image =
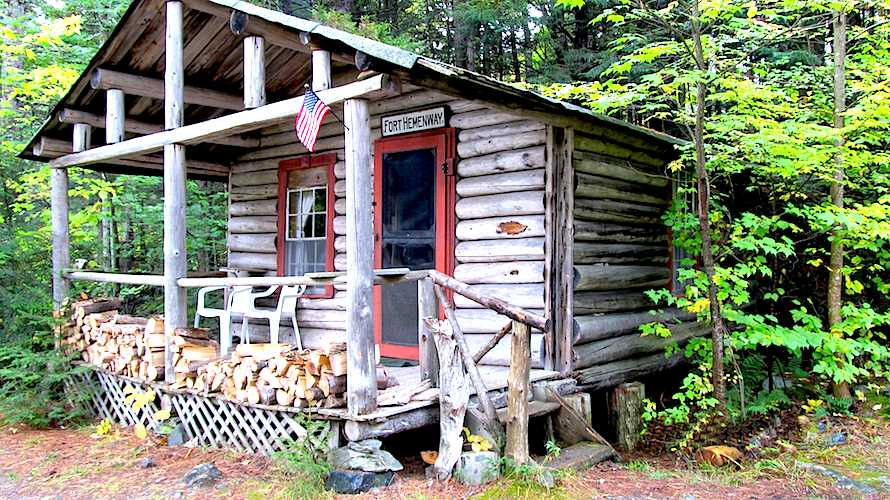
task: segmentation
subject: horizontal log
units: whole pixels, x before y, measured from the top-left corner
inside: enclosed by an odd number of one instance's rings
[[[266,185],[246,186],[232,186],[229,191],[229,198],[231,202],[248,201],[271,199],[277,198],[278,194],[278,185],[267,184]]]
[[[458,175],[463,178],[484,175],[541,168],[545,167],[545,149],[542,145],[528,148],[506,151],[460,160],[457,166]]]
[[[582,151],[573,151],[573,166],[576,172],[581,172],[589,174],[621,180],[658,188],[667,188],[670,184],[670,178],[663,172],[648,166],[636,164],[626,160],[617,160],[604,156]]]
[[[335,201],[334,208],[336,215],[346,215],[346,199],[341,197],[337,197]]]
[[[576,173],[575,178],[575,198],[607,199],[623,201],[629,201],[642,204],[649,204],[659,206],[670,204],[670,194],[666,188],[659,188],[638,185],[630,182],[582,173]]]
[[[106,119],[104,115],[99,115],[80,110],[69,108],[64,108],[59,112],[57,117],[60,122],[69,124],[82,123],[87,124],[93,127],[104,129]],[[148,123],[140,121],[131,117],[124,118],[124,128],[126,132],[142,135],[165,131],[165,127],[161,124]],[[246,148],[252,148],[259,147],[260,143],[259,139],[255,138],[236,136],[222,137],[209,140],[207,142],[217,144]]]
[[[160,100],[165,99],[164,80],[130,74],[103,68],[96,68],[91,75],[90,82],[92,88],[98,90],[118,89],[129,95],[135,95]],[[185,86],[183,94],[183,99],[185,103],[237,111],[244,109],[243,99],[240,95],[229,94],[212,89]]]
[[[232,186],[278,186],[278,169],[271,169],[269,170],[246,172],[233,172],[231,176],[231,182]]]
[[[508,122],[462,130],[459,134],[458,138],[460,142],[471,141],[497,136],[510,135],[539,130],[544,130],[545,126],[543,123],[525,120],[525,121]]]
[[[230,233],[228,239],[228,250],[235,252],[270,253],[274,255],[277,251],[276,244],[277,235],[273,233],[271,234],[250,234]]]
[[[664,212],[664,207],[636,204],[622,201],[576,198],[573,213],[575,218],[588,221],[627,224],[648,224],[652,225],[662,223],[661,218]]]
[[[469,129],[501,124],[508,122],[520,121],[522,118],[512,114],[485,109],[461,113],[457,113],[452,116],[449,121],[449,126],[461,129]]]
[[[295,141],[288,144],[256,150],[238,157],[236,161],[245,162],[271,158],[285,158],[307,153],[309,152],[301,143]],[[321,153],[330,151],[344,149],[345,138],[343,134],[317,139],[315,153]],[[379,131],[372,130],[371,135],[372,140],[376,139],[380,137]]]
[[[666,244],[662,246],[626,244],[622,243],[602,243],[576,242],[573,246],[573,263],[578,264],[586,264],[632,262],[659,263],[667,261],[669,250]]]
[[[476,100],[462,99],[458,99],[448,103],[451,111],[455,114],[464,113],[483,109],[490,110],[489,106],[484,102]]]
[[[260,200],[231,203],[229,207],[229,214],[234,217],[249,216],[273,216],[277,215],[278,199],[272,199],[270,200]]]
[[[653,353],[663,353],[666,347],[673,344],[682,343],[692,338],[707,334],[711,330],[707,325],[695,322],[690,322],[677,325],[666,325],[672,332],[671,337],[643,336],[636,333],[577,345],[573,347],[575,361],[574,365],[577,370],[592,366]]]
[[[277,254],[245,252],[230,252],[228,262],[228,267],[239,268],[261,269],[273,271],[277,269]]]
[[[683,321],[690,321],[696,319],[694,314],[674,309],[670,309],[662,312],[646,311],[612,314],[590,315],[575,315],[573,321],[573,338],[575,345],[639,332],[639,326],[650,322]]]
[[[574,220],[574,241],[580,241],[662,245],[667,248],[667,230],[663,225],[639,226],[580,220]]]
[[[652,309],[655,305],[649,297],[641,290],[636,291],[600,292],[578,292],[573,294],[573,311],[575,315],[581,315]]]
[[[214,138],[230,136],[261,128],[272,123],[292,119],[301,107],[303,98],[299,96],[268,105],[223,116],[161,132],[95,148],[54,159],[50,163],[51,167],[56,168],[77,166],[103,162],[119,158],[150,153],[161,150],[165,145],[178,144],[186,145],[205,142]],[[367,79],[318,92],[320,100],[329,103],[371,95],[377,92],[395,92],[397,84],[384,75],[378,75]]]
[[[533,237],[541,237],[545,235],[545,224],[543,215],[525,215],[521,216],[496,217],[481,219],[471,219],[458,222],[456,229],[456,238],[461,241],[528,238]]]
[[[544,288],[542,284],[478,284],[469,286],[470,291],[477,294],[496,298],[512,305],[526,309],[540,309],[544,307]],[[455,294],[455,307],[464,308],[480,308],[484,306],[468,298],[461,295]]]
[[[344,253],[345,255],[346,249],[346,236],[337,236],[334,240],[334,250],[338,253]]]
[[[574,265],[574,290],[579,292],[588,291],[622,290],[629,288],[657,287],[666,285],[670,277],[670,270],[665,266],[621,265],[595,264],[591,265]]]
[[[652,154],[627,147],[619,143],[592,137],[576,132],[575,137],[574,149],[577,150],[600,154],[622,160],[627,160],[655,167],[662,167],[668,163],[667,157],[658,157]]]
[[[367,439],[377,439],[410,430],[433,425],[439,422],[439,405],[433,405],[404,413],[393,415],[381,420],[367,421],[345,420],[343,428],[345,437],[350,441],[359,441]]]
[[[462,197],[468,197],[544,189],[545,169],[536,169],[535,170],[521,171],[465,178],[459,181],[456,186],[457,194]]]
[[[527,132],[512,135],[492,137],[465,142],[459,142],[457,146],[458,156],[461,158],[468,158],[491,154],[496,152],[520,149],[543,144],[545,141],[545,134],[543,130]]]
[[[346,235],[346,216],[335,216],[332,223],[332,228],[335,235]]]
[[[455,315],[462,330],[466,334],[493,334],[498,332],[506,325],[510,324],[512,320],[508,317],[486,308],[460,308],[455,310]],[[541,316],[545,316],[545,311],[542,309],[531,309],[528,311]],[[532,331],[540,331],[535,329]]]
[[[540,261],[517,261],[515,262],[485,263],[474,263],[460,264],[454,268],[454,278],[469,284],[497,284],[544,283],[544,263]]]
[[[228,229],[230,233],[273,233],[277,231],[277,216],[251,216],[247,217],[231,217],[228,222]]]
[[[544,238],[526,238],[512,240],[490,240],[468,241],[458,243],[455,250],[455,256],[458,262],[464,263],[479,262],[497,262],[523,260],[544,260]]]
[[[607,363],[575,371],[573,375],[579,386],[586,390],[594,391],[613,387],[628,381],[637,380],[641,377],[667,370],[682,365],[685,359],[682,353],[677,353],[667,358],[663,352],[650,355]]]
[[[456,214],[459,219],[473,219],[503,216],[544,214],[544,191],[525,191],[521,192],[464,198],[458,201],[455,208]]]
[[[327,309],[341,311],[346,311],[346,298],[334,298],[325,299],[311,298],[300,298],[298,301],[298,309]]]

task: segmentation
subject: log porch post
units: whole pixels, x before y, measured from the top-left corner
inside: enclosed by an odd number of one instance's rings
[[[371,156],[369,107],[367,99],[347,99],[344,104],[346,183],[347,293],[347,350],[348,356],[347,401],[349,413],[356,415],[373,412],[377,406],[377,400],[372,293],[373,287],[373,231],[371,178],[373,166]]]
[[[262,106],[266,104],[265,74],[265,48],[264,39],[259,36],[249,36],[244,39],[244,105],[245,109],[250,109]]]
[[[312,82],[311,86],[313,91],[325,90],[331,88],[331,55],[330,51],[313,48],[311,52],[313,73],[312,71]]]
[[[174,382],[173,357],[171,344],[175,328],[187,326],[187,311],[186,290],[178,286],[177,280],[186,276],[186,175],[185,146],[181,144],[169,144],[164,146],[164,285],[165,383]],[[168,131],[183,126],[184,108],[183,104],[184,82],[182,54],[183,50],[183,6],[181,1],[171,0],[166,2],[166,51],[165,88],[165,126]]]
[[[106,117],[105,124],[106,144],[118,143],[124,140],[125,136],[125,129],[124,125],[125,117],[125,95],[122,89],[106,89]]]
[[[52,262],[52,297],[54,310],[59,310],[68,294],[71,282],[63,275],[64,270],[70,266],[69,200],[69,177],[67,168],[51,168],[51,191],[50,202],[51,206]],[[73,152],[80,152],[89,148],[91,131],[90,126],[82,123],[74,123],[73,128]]]

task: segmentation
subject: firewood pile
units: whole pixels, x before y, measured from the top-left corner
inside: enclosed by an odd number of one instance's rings
[[[239,344],[228,359],[219,359],[210,361],[197,368],[193,377],[190,371],[186,384],[205,393],[219,392],[229,399],[256,404],[274,404],[300,408],[315,407],[334,408],[345,406],[347,357],[345,343],[331,343],[326,350],[298,350],[289,344]]]
[[[256,404],[274,404],[299,408],[314,407],[335,408],[345,406],[346,378],[346,343],[333,342],[325,349],[298,350],[289,344],[239,344],[228,357],[219,357],[219,344],[209,337],[209,330],[202,328],[176,328],[172,341],[174,381],[172,388],[196,390],[205,394],[221,393],[228,399]],[[158,381],[164,379],[164,321],[162,316],[143,318],[119,313],[120,299],[90,299],[72,303],[70,321],[63,329],[61,343],[64,348],[80,352],[84,361],[113,373],[148,381]]]

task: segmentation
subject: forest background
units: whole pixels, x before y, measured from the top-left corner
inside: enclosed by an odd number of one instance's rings
[[[647,416],[685,425],[689,432],[675,444],[682,449],[714,411],[735,418],[777,410],[799,398],[823,402],[827,411],[843,411],[887,377],[890,364],[888,347],[890,264],[890,5],[887,1],[758,0],[262,0],[261,5],[342,28],[691,141],[667,172],[678,181],[675,203],[666,219],[683,265],[677,277],[685,292],[650,291],[654,308],[677,307],[696,313],[715,327],[715,335],[680,346],[695,364],[672,403],[648,406]],[[17,159],[17,154],[113,28],[127,6],[116,0],[2,0],[0,128],[0,415],[44,426],[78,416],[57,402],[60,376],[45,376],[64,361],[51,351],[49,172],[45,165]],[[161,178],[107,175],[74,168],[71,173],[71,258],[89,268],[154,273],[162,270],[162,191]],[[191,180],[188,187],[188,249],[190,270],[214,270],[225,264],[225,185]],[[163,298],[156,289],[80,283],[76,292],[122,295],[129,311],[157,311]],[[670,335],[669,325],[650,324],[643,335]],[[794,392],[785,389],[785,380],[796,380]]]

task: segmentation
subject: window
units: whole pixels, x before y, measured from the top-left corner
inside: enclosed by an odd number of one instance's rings
[[[279,218],[278,275],[283,276],[299,276],[311,273],[333,271],[334,250],[333,245],[334,186],[333,168],[336,161],[336,155],[310,156],[281,162],[279,170]],[[317,297],[332,296],[333,287],[318,286],[307,289],[307,295]]]
[[[671,276],[670,289],[674,295],[685,295],[686,287],[692,284],[680,277],[681,270],[690,267],[690,261],[696,257],[680,244],[670,228],[669,235]],[[688,214],[696,214],[698,205],[692,178],[687,172],[679,172],[672,180],[671,185],[673,202],[675,206],[683,207],[684,212]],[[695,259],[693,265],[698,262]]]

